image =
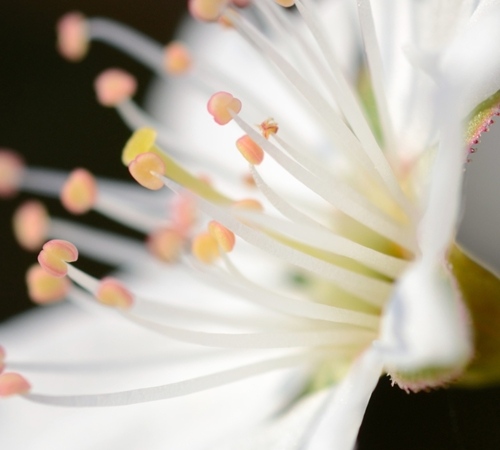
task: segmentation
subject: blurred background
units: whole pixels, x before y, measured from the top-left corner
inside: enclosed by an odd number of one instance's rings
[[[30,164],[67,169],[82,166],[102,175],[129,178],[119,161],[120,150],[130,133],[112,110],[101,107],[96,103],[92,85],[96,74],[111,65],[128,69],[139,78],[139,99],[143,94],[150,78],[148,71],[117,52],[99,43],[93,44],[91,52],[83,62],[74,65],[61,59],[55,50],[55,23],[64,12],[78,9],[86,14],[107,16],[128,24],[162,42],[169,41],[185,9],[185,1],[144,0],[0,0],[0,146],[15,149],[22,153]],[[500,391],[496,388],[475,391],[441,390],[428,394],[408,395],[396,388],[391,388],[388,379],[384,377],[372,398],[359,439],[359,450],[455,450],[500,449],[500,436],[497,430],[500,417]],[[21,250],[13,240],[10,219],[15,208],[29,196],[21,195],[12,201],[0,201],[0,322],[32,306],[25,293],[24,272],[36,260],[36,255]],[[476,192],[467,215],[463,233],[468,242],[475,236],[479,239],[477,247],[492,265],[499,261],[500,252],[492,244],[499,222],[498,191],[487,184],[488,176],[497,178],[498,164],[486,158],[486,151],[481,150],[467,170],[478,173],[479,181],[468,182]],[[493,155],[498,147],[498,133],[491,133],[489,150]],[[63,211],[57,201],[47,202],[50,212],[57,214]],[[97,275],[109,268],[94,265],[91,270]],[[97,214],[81,219],[96,224]],[[488,223],[489,231],[479,227]],[[491,215],[487,217],[482,214],[486,210]],[[494,175],[484,175],[489,169]],[[87,268],[85,260],[80,267]]]

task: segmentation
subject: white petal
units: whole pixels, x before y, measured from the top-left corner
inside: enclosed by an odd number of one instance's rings
[[[383,363],[380,353],[374,348],[369,348],[355,360],[347,375],[332,393],[331,398],[312,433],[311,437],[305,446],[305,450],[353,450],[359,428],[361,424],[368,402],[382,372]]]

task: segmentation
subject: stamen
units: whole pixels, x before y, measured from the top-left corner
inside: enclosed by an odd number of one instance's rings
[[[28,293],[32,301],[38,304],[49,304],[57,302],[64,299],[68,293],[71,286],[70,281],[65,277],[56,277],[50,274],[43,268],[36,264],[28,269],[26,276],[26,281],[28,289]]]
[[[349,270],[330,264],[315,257],[298,251],[285,245],[265,234],[248,226],[233,216],[228,210],[197,196],[197,202],[199,209],[231,230],[243,239],[268,253],[273,255],[287,262],[303,268],[332,281],[346,291],[369,303],[380,307],[387,299],[392,287],[390,283],[353,272]],[[179,186],[167,178],[163,177],[164,184],[174,192],[179,192]]]
[[[208,102],[207,107],[208,111],[213,117],[216,123],[220,125],[224,125],[230,122],[235,114],[238,114],[241,110],[241,101],[234,97],[229,93],[221,91],[212,95]]]
[[[133,96],[135,94],[137,87],[137,83],[134,77],[128,73],[120,69],[108,69],[99,75],[96,79],[94,85],[98,101],[101,105],[109,107],[114,107]]]
[[[0,197],[8,198],[13,196],[17,193],[22,182],[24,170],[24,161],[16,152],[6,149],[0,149]]]
[[[197,20],[210,22],[215,21],[220,17],[224,10],[229,4],[229,0],[188,0],[188,9],[191,15]]]
[[[60,54],[69,61],[77,62],[84,58],[88,50],[89,43],[88,28],[86,21],[85,16],[78,12],[73,12],[65,15],[58,21],[57,28],[58,41],[57,43]]]
[[[335,329],[332,325],[328,329],[318,330],[282,331],[251,333],[214,333],[193,331],[161,324],[151,321],[129,313],[123,313],[124,317],[148,329],[178,341],[210,347],[225,348],[265,349],[278,348],[309,347],[317,347],[330,346],[336,343],[337,348],[344,346],[350,347],[358,345],[364,345],[374,339],[373,331],[342,327]]]
[[[199,178],[194,176],[186,170],[168,155],[161,151],[155,144],[156,136],[156,132],[149,128],[142,128],[133,133],[133,134],[126,144],[122,153],[122,161],[126,166],[138,155],[147,152],[152,152],[162,159],[165,165],[165,175],[177,183],[181,184],[184,188],[199,195],[208,200],[218,203],[226,204],[232,201]]]
[[[62,240],[51,240],[46,243],[38,256],[38,261],[43,268],[50,274],[56,277],[62,277],[66,275],[68,268],[67,263],[76,261],[78,258],[78,250],[72,243]]]
[[[244,158],[252,165],[257,165],[261,164],[264,158],[264,152],[261,147],[252,140],[248,135],[244,135],[236,141],[236,145],[238,149]]]
[[[10,397],[10,396],[27,394],[31,390],[31,386],[26,379],[17,373],[4,373],[0,375],[0,398]]]
[[[206,264],[211,264],[218,259],[220,255],[218,241],[208,232],[197,235],[192,242],[192,252],[195,257],[200,261]]]
[[[99,302],[105,305],[122,309],[128,309],[133,305],[134,297],[132,293],[118,280],[111,278],[104,278],[100,283],[95,295]]]
[[[413,235],[407,227],[389,217],[365,197],[358,193],[348,186],[331,178],[323,180],[305,169],[285,154],[273,143],[265,139],[255,130],[239,115],[234,115],[233,118],[243,131],[247,133],[270,156],[301,183],[309,189],[346,214],[380,234],[412,251],[415,245]]]
[[[184,242],[182,235],[176,229],[168,228],[163,228],[155,231],[149,235],[147,242],[148,248],[153,255],[162,261],[170,263],[175,261],[179,258]]]
[[[264,211],[264,207],[263,206],[258,200],[249,198],[250,199],[245,199],[233,202],[231,206],[232,207],[236,209],[248,210],[259,211]]]
[[[295,0],[273,0],[279,5],[285,7],[291,7],[295,5]]]
[[[46,209],[42,203],[37,201],[32,200],[26,202],[19,207],[14,214],[13,219],[13,228],[15,236],[19,244],[25,249],[31,251],[35,251],[39,250],[46,239],[50,224],[50,219]]]
[[[215,221],[211,221],[208,225],[208,229],[210,234],[216,241],[219,246],[223,251],[227,253],[232,251],[234,247],[235,243],[235,237],[234,233],[229,230],[225,227],[219,223]]]
[[[89,211],[94,206],[97,199],[97,184],[93,175],[85,169],[79,168],[71,172],[61,191],[61,201],[64,207],[73,214],[83,214]]]
[[[166,170],[164,162],[155,153],[147,152],[137,156],[128,166],[130,173],[139,184],[151,190],[158,190],[163,188],[163,183],[157,175],[165,175]]]
[[[181,75],[186,73],[192,66],[192,59],[188,49],[185,45],[180,42],[174,41],[166,46],[165,51],[164,63],[166,72],[171,75]]]
[[[278,294],[255,283],[244,276],[226,256],[221,255],[230,273],[219,271],[217,273],[209,272],[207,266],[203,266],[193,261],[192,266],[197,270],[196,277],[218,288],[223,284],[228,293],[233,293],[236,297],[245,299],[251,303],[287,315],[319,321],[327,321],[337,323],[343,323],[375,330],[379,327],[379,318],[375,315],[368,314],[328,305],[294,298]]]
[[[276,135],[279,129],[279,127],[277,123],[273,118],[269,118],[262,122],[259,126],[259,128],[263,136],[268,140],[270,136]]]
[[[129,405],[154,401],[182,396],[211,389],[264,373],[288,367],[295,367],[300,364],[311,363],[328,356],[328,352],[324,351],[306,351],[284,357],[266,360],[233,369],[222,371],[216,373],[169,384],[127,391],[104,394],[72,396],[55,396],[39,394],[28,394],[24,397],[32,402],[70,407],[97,407]]]

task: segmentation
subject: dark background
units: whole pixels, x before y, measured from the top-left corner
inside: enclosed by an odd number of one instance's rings
[[[112,111],[101,107],[95,102],[92,84],[96,74],[110,66],[120,66],[130,70],[139,78],[142,94],[150,76],[148,72],[117,52],[98,43],[94,44],[88,57],[81,64],[71,64],[61,59],[55,50],[54,26],[60,15],[71,10],[80,10],[86,14],[108,16],[124,22],[163,42],[169,40],[185,8],[185,1],[147,0],[134,1],[114,0],[0,0],[0,145],[19,150],[31,164],[70,169],[76,166],[84,166],[102,175],[127,177],[118,157],[129,132]],[[408,395],[396,388],[391,388],[388,379],[383,378],[372,398],[359,440],[360,450],[475,450],[500,448],[500,392],[496,388],[473,391],[441,390],[428,394]],[[0,321],[31,307],[24,288],[24,272],[35,260],[36,255],[21,251],[14,242],[10,226],[10,218],[15,208],[26,196],[22,195],[12,201],[0,201]],[[62,211],[57,202],[49,202],[50,212],[57,213]],[[93,267],[93,272],[105,271],[106,267]],[[96,218],[91,215],[90,220],[95,223]]]

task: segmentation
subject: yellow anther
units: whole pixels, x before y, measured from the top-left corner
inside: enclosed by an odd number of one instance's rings
[[[165,176],[165,164],[157,154],[149,152],[138,155],[128,166],[130,173],[139,184],[151,190],[159,190],[164,186],[163,182],[157,175]]]
[[[94,86],[99,103],[104,106],[113,107],[132,97],[135,93],[137,88],[137,83],[134,77],[128,73],[120,69],[108,69],[100,74],[96,79],[94,83]]]
[[[181,233],[175,229],[165,228],[156,231],[150,234],[148,238],[147,245],[151,253],[160,260],[169,263],[176,261],[180,255],[184,243],[184,239]]]
[[[226,7],[229,3],[229,0],[189,0],[188,4],[188,8],[190,13],[195,19],[203,21],[216,21],[220,16]]]
[[[87,53],[89,43],[87,26],[85,16],[78,12],[72,12],[63,16],[58,22],[57,27],[58,42],[57,43],[58,49],[61,55],[68,60],[76,62],[82,59]]]
[[[212,95],[208,102],[207,107],[208,111],[213,117],[216,123],[220,125],[224,125],[228,123],[232,120],[233,116],[232,114],[238,114],[241,110],[242,105],[240,100],[234,97],[229,93],[220,91]]]
[[[192,242],[192,252],[195,257],[200,261],[206,264],[210,264],[214,262],[220,255],[219,250],[219,246],[216,240],[209,232],[205,232],[195,237]]]
[[[216,241],[219,246],[223,251],[227,253],[232,251],[234,247],[235,243],[235,237],[234,233],[219,223],[215,221],[211,221],[208,225],[208,230],[210,234]]]
[[[272,135],[276,134],[278,132],[279,128],[278,124],[275,122],[273,118],[269,118],[261,123],[259,127],[263,136],[267,139]]]
[[[156,131],[150,128],[141,128],[132,134],[125,146],[122,153],[122,163],[127,166],[139,155],[143,153],[150,152],[153,147],[154,147],[157,135]]]
[[[4,373],[0,375],[0,398],[10,397],[11,396],[24,394],[30,391],[31,386],[27,380],[19,374],[15,373]]]
[[[104,278],[100,283],[96,293],[96,297],[99,302],[108,306],[125,309],[129,308],[133,305],[134,297],[132,293],[118,280],[111,278]]]
[[[17,194],[20,184],[21,184],[24,171],[24,163],[21,157],[14,151],[7,149],[0,149],[0,197],[7,198]]]
[[[45,271],[56,277],[64,277],[67,273],[67,263],[76,261],[78,258],[78,250],[72,243],[62,240],[51,240],[51,241],[46,242],[38,256],[38,261]]]
[[[19,244],[25,249],[31,251],[36,251],[40,249],[47,235],[50,220],[46,209],[42,203],[38,201],[31,200],[26,202],[19,207],[14,214],[13,219],[13,227],[15,236]]]
[[[236,141],[236,145],[239,151],[242,155],[250,164],[254,165],[258,165],[262,163],[264,156],[264,152],[261,147],[252,140],[248,135],[244,135]]]
[[[264,209],[262,205],[258,200],[252,199],[242,199],[244,200],[237,201],[232,204],[232,207],[240,209],[259,211],[263,211]]]
[[[286,7],[291,7],[295,5],[295,0],[275,0],[276,3],[281,6]]]
[[[74,214],[83,214],[90,210],[94,205],[97,198],[97,184],[93,175],[85,169],[79,168],[71,172],[68,178],[64,184],[61,191],[60,198],[63,205],[67,210]]]
[[[172,75],[180,75],[186,73],[192,66],[192,60],[189,51],[185,45],[179,42],[175,41],[166,46],[164,56],[164,64],[166,72]]]
[[[68,292],[71,286],[71,282],[65,277],[56,277],[48,273],[39,265],[35,264],[29,268],[26,274],[26,281],[28,289],[28,293],[32,301],[38,304],[49,304],[57,302],[64,299]]]

